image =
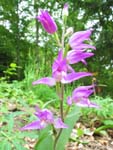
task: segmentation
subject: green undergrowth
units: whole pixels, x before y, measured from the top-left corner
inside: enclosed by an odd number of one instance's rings
[[[54,108],[58,109],[59,108],[58,103],[58,98],[55,92],[55,87],[53,88],[43,85],[31,86],[31,88],[26,88],[24,82],[22,81],[20,82],[16,81],[12,82],[14,83],[1,82],[0,85],[0,150],[4,150],[6,149],[11,150],[13,149],[18,150],[22,150],[26,149],[24,145],[29,143],[27,143],[24,138],[28,137],[32,139],[33,137],[34,139],[38,137],[38,133],[33,131],[34,132],[21,132],[19,129],[27,123],[32,121],[35,120],[34,111],[35,106],[38,105],[42,108],[51,108],[48,106],[51,106],[54,110]],[[97,128],[96,126],[95,133],[97,134],[104,133],[106,133],[102,131],[105,131],[110,128],[113,128],[113,102],[112,98],[108,97],[103,98],[98,96],[92,96],[90,101],[97,103],[100,107],[99,109],[91,108],[81,108],[81,115],[80,119],[84,125],[86,122],[89,126],[93,125],[95,121],[99,120],[100,124]],[[66,89],[67,94],[65,96],[65,101],[68,95],[70,95],[72,90],[73,90],[71,86],[71,88]],[[66,107],[66,104],[63,106]]]
[[[99,107],[98,109],[90,108],[83,108],[82,111],[82,116],[84,117],[91,118],[89,117],[93,118],[93,117],[95,118],[96,117],[101,120],[108,119],[106,118],[111,118],[112,120],[113,116],[113,108],[112,110],[113,106],[113,99],[109,97],[101,98],[103,97],[96,96],[92,98],[91,101],[96,103],[100,106]]]
[[[81,109],[82,113],[81,118],[81,120],[83,124],[87,124],[90,127],[95,127],[95,129],[94,134],[105,135],[103,136],[107,135],[107,129],[113,129],[113,99],[109,97],[110,96],[103,98],[98,96],[94,96],[96,97],[92,98],[92,101],[96,103],[101,107],[97,109],[91,108],[85,108]]]

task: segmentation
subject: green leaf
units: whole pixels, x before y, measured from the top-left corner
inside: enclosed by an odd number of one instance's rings
[[[4,150],[5,141],[1,141],[3,142],[0,142],[0,150]]]
[[[101,132],[99,131],[105,130],[111,128],[109,129],[113,128],[113,125],[104,125],[98,128],[94,131],[95,134],[99,134]]]
[[[79,128],[78,127],[77,132],[78,137],[80,137],[84,134],[84,130]]]
[[[79,118],[80,114],[80,108],[79,108],[75,106],[72,110],[67,117],[65,121],[66,125],[67,123],[69,127],[70,128],[64,129],[63,130],[60,137],[56,146],[56,150],[64,150],[65,149],[65,145],[66,145],[70,137],[70,135],[74,126],[76,122]]]
[[[5,140],[1,142],[0,143],[0,150],[12,150],[12,147],[10,142],[6,140]]]
[[[8,127],[8,132],[11,132],[13,128],[14,124],[14,119],[11,115],[8,121],[8,125],[7,129]]]
[[[39,138],[39,139],[36,144],[34,150],[53,150],[53,141],[52,134],[50,132],[51,128],[49,125],[48,127],[40,131]]]
[[[38,138],[38,135],[36,131],[32,131],[28,132],[27,131],[23,132],[19,131],[21,132],[17,132],[17,137],[21,138],[22,139],[26,137],[31,137],[29,138],[33,139],[31,138],[36,139]]]
[[[113,125],[113,120],[105,120],[103,121],[104,125]]]
[[[53,100],[47,101],[43,106],[43,108],[48,107],[46,106],[53,102],[57,100],[55,99]]]
[[[15,68],[18,66],[14,63],[12,63],[11,62],[10,67]]]

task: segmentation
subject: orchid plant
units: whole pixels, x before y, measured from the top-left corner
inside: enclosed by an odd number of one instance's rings
[[[69,14],[68,9],[68,4],[66,3],[62,11],[63,24],[62,31],[62,36],[60,40],[57,33],[58,28],[57,25],[52,17],[48,12],[47,10],[40,10],[40,14],[37,17],[38,21],[40,22],[43,27],[45,31],[52,35],[54,35],[55,40],[58,45],[58,55],[56,59],[54,61],[52,67],[52,73],[51,77],[44,77],[33,82],[33,85],[44,84],[50,86],[56,86],[56,92],[59,98],[59,108],[60,106],[59,116],[54,116],[54,114],[49,110],[45,108],[46,109],[41,109],[38,107],[36,107],[36,112],[35,114],[37,118],[37,120],[30,123],[21,128],[22,132],[24,130],[36,130],[40,131],[39,138],[38,142],[36,144],[34,149],[39,150],[64,150],[65,146],[68,141],[71,131],[77,119],[77,110],[79,113],[79,109],[76,106],[85,107],[93,107],[97,108],[100,107],[89,100],[89,96],[94,92],[94,85],[81,86],[74,89],[72,93],[72,95],[67,97],[67,100],[64,99],[65,85],[84,77],[88,76],[92,76],[92,74],[88,72],[77,72],[72,68],[71,64],[75,64],[79,62],[81,62],[86,65],[87,65],[86,58],[88,58],[95,55],[91,52],[86,51],[89,49],[97,49],[93,45],[84,43],[87,41],[87,43],[91,40],[90,37],[93,29],[89,29],[85,31],[81,31],[73,33],[72,28],[70,28],[66,29],[66,22],[68,14]],[[72,107],[74,109],[70,109],[73,104],[75,104],[75,107]],[[64,103],[68,106],[64,108]]]

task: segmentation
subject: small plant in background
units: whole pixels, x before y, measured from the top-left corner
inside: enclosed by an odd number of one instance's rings
[[[58,46],[58,55],[56,59],[54,61],[52,67],[52,73],[51,77],[44,77],[33,82],[33,85],[43,84],[53,87],[51,86],[56,86],[56,92],[58,96],[59,100],[59,112],[56,113],[59,115],[54,115],[50,110],[46,108],[40,109],[39,106],[36,109],[35,115],[37,119],[36,120],[21,128],[22,132],[24,130],[39,130],[39,137],[34,149],[37,150],[64,150],[66,145],[68,141],[72,130],[79,116],[80,111],[77,105],[83,107],[93,107],[98,108],[98,105],[97,105],[89,100],[89,96],[94,92],[94,87],[93,85],[76,87],[72,93],[72,96],[68,96],[65,100],[64,98],[65,90],[65,85],[84,77],[91,76],[92,76],[92,74],[88,72],[77,72],[73,69],[71,65],[76,63],[81,62],[86,65],[87,65],[87,63],[85,59],[90,57],[94,55],[92,52],[88,52],[87,49],[96,49],[95,47],[88,43],[91,39],[90,38],[92,32],[92,28],[85,31],[82,31],[76,32],[72,34],[72,28],[67,29],[66,23],[68,15],[68,4],[66,3],[62,11],[62,34],[61,39],[59,39],[59,35],[57,33],[58,28],[55,22],[48,12],[47,10],[40,10],[40,14],[37,18],[40,22],[45,30],[47,32],[52,35],[53,35]],[[65,108],[64,106],[65,103]]]
[[[32,50],[29,50],[28,56],[28,60],[25,66],[24,75],[25,77],[23,81],[23,86],[26,88],[24,89],[31,90],[31,87],[33,78],[35,78],[35,77],[38,73],[36,69],[38,68],[38,66],[36,62],[36,58],[34,52],[33,54]]]
[[[17,69],[21,67],[17,66],[17,64],[15,63],[11,63],[8,68],[4,71],[3,70],[4,75],[5,76],[0,78],[1,83],[3,81],[10,81],[12,77],[13,78],[17,76]]]
[[[90,122],[89,126],[96,127],[94,131],[95,134],[99,134],[103,135],[107,134],[106,129],[113,128],[113,108],[112,110],[113,106],[113,100],[109,97],[104,98],[97,96],[96,95],[93,99],[94,102],[99,103],[97,104],[101,106],[101,109],[95,109],[89,108],[91,109],[85,108],[87,109],[82,109],[81,122],[83,122],[87,124],[88,121],[90,121]]]

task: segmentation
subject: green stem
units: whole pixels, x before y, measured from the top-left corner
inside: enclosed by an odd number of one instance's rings
[[[58,133],[56,139],[55,137],[54,146],[54,150],[56,150],[56,146],[59,138],[61,134],[63,129],[61,128]]]
[[[63,101],[60,101],[60,113],[62,121],[64,121],[64,117],[63,110]]]
[[[70,109],[70,106],[68,106],[65,112],[64,117],[66,117]]]
[[[62,121],[64,121],[64,117],[62,116],[64,116],[63,112],[64,114],[63,110],[63,106],[64,96],[64,85],[62,83],[61,86],[58,82],[56,85],[56,91],[59,97],[60,101],[60,114]]]
[[[61,84],[61,88],[58,84],[56,87],[57,87],[57,92],[60,93],[60,97],[59,95],[60,101],[60,115],[63,122],[64,120],[64,114],[63,109],[64,95],[64,86],[65,85]],[[60,129],[56,137],[55,136],[54,146],[54,150],[56,150],[57,143],[61,134],[63,129]]]
[[[60,83],[56,83],[56,92],[59,98],[60,100],[61,98],[61,94]]]
[[[64,38],[65,30],[65,26],[63,26],[62,37],[62,49],[64,53]]]
[[[61,47],[61,44],[57,33],[55,31],[54,36],[59,47]]]
[[[67,55],[67,53],[70,48],[69,44],[66,44],[64,54],[64,59]]]
[[[64,121],[64,115],[63,108],[64,96],[64,86],[65,85],[61,84],[61,95],[60,108],[60,112],[62,121]]]

